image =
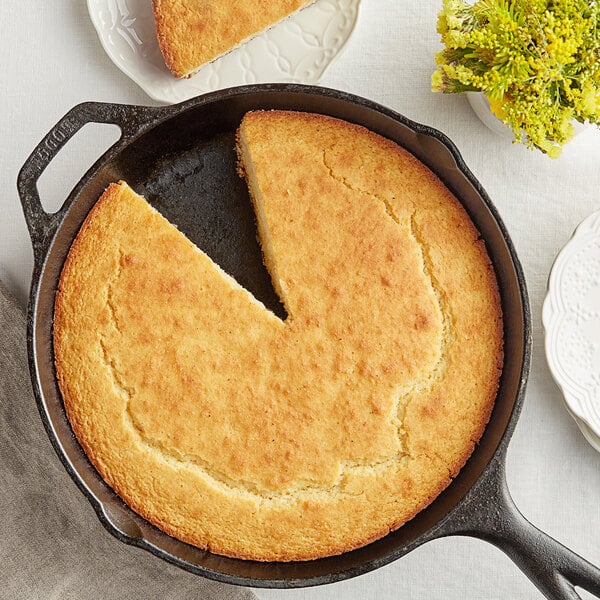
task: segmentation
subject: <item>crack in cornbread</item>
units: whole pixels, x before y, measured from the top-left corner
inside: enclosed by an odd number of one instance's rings
[[[246,114],[238,134],[238,155],[254,206],[265,263],[289,317],[283,322],[234,281],[124,183],[111,185],[90,213],[74,243],[63,270],[55,309],[55,352],[58,378],[72,428],[98,471],[133,509],[173,536],[218,553],[257,560],[304,560],[338,553],[363,545],[402,525],[436,497],[466,461],[487,422],[495,396],[502,359],[502,323],[494,274],[480,237],[455,197],[419,162],[394,144],[360,127],[324,116],[275,111]]]
[[[290,497],[292,493],[300,496],[306,492],[344,493],[342,483],[352,470],[370,469],[373,474],[379,467],[388,467],[393,463],[402,460],[408,453],[401,449],[397,454],[391,457],[375,458],[368,462],[348,461],[342,463],[335,482],[328,485],[305,481],[296,482],[293,486],[278,492],[266,492],[256,487],[251,481],[229,479],[224,473],[214,470],[207,461],[191,454],[176,453],[174,449],[167,446],[151,436],[136,420],[135,413],[130,410],[130,402],[136,390],[126,385],[126,376],[118,371],[114,359],[110,359],[105,340],[101,338],[100,342],[106,363],[110,369],[116,389],[127,398],[126,410],[131,426],[139,436],[140,442],[182,464],[193,465],[217,482],[229,488],[244,492],[262,499],[269,499]],[[110,318],[116,333],[121,337],[122,331],[117,318],[118,312],[114,305],[113,296],[113,287],[119,287],[119,278],[121,274],[125,255],[126,254],[120,247],[118,251],[119,258],[118,263],[119,267],[107,287],[106,304],[109,310]],[[423,381],[415,381],[405,388],[399,390],[397,403],[409,401],[412,396],[433,386],[435,378],[439,376],[440,367],[443,357],[443,351],[438,361],[431,370],[432,375]],[[393,417],[399,410],[395,409],[390,412],[390,419],[402,423],[399,419]],[[424,263],[421,268],[427,273]],[[404,412],[407,406],[403,406]]]
[[[449,362],[450,350],[455,342],[454,323],[454,319],[451,305],[443,288],[434,274],[435,270],[430,256],[429,251],[419,227],[415,215],[417,213],[412,213],[410,219],[411,229],[411,234],[421,249],[422,253],[424,271],[430,280],[442,317],[442,345],[440,359],[433,369],[428,382],[428,388],[425,390],[419,389],[417,393],[428,395],[435,391],[435,386],[442,381]],[[406,408],[405,408],[403,422],[406,415]],[[440,459],[444,460],[444,456],[438,456]],[[450,476],[455,474],[450,470]],[[409,436],[406,432],[404,436]]]
[[[410,234],[421,248],[422,268],[434,292],[443,322],[443,330],[441,338],[441,348],[440,357],[425,385],[419,381],[412,384],[408,390],[401,391],[398,395],[396,414],[396,420],[398,424],[398,434],[402,442],[402,447],[406,449],[408,445],[408,435],[403,425],[408,403],[414,395],[430,390],[441,377],[447,361],[447,353],[452,334],[452,315],[449,304],[432,271],[430,258],[428,256],[427,245],[420,235],[414,212],[410,216]],[[400,224],[399,219],[394,212],[394,208],[389,199],[378,195],[375,190],[367,190],[352,186],[346,178],[337,174],[332,166],[327,162],[327,148],[323,152],[323,163],[327,169],[330,176],[353,192],[370,195],[375,199],[383,203],[388,215],[395,223]],[[404,454],[409,454],[405,449]]]

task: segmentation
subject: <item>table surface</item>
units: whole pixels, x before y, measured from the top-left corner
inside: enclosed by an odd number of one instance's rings
[[[440,47],[434,24],[442,0],[362,0],[358,22],[350,41],[323,76],[320,84],[352,92],[383,104],[412,119],[439,129],[455,142],[468,165],[492,198],[510,233],[524,269],[529,290],[533,320],[533,361],[525,405],[508,452],[507,470],[509,487],[518,507],[531,522],[595,564],[600,564],[600,455],[588,445],[565,410],[560,393],[550,375],[544,355],[541,311],[549,270],[558,251],[570,237],[577,224],[600,207],[600,131],[589,128],[574,139],[556,161],[516,145],[485,128],[463,96],[435,94],[429,90],[434,54]],[[5,0],[0,11],[3,92],[0,98],[0,123],[3,141],[0,151],[1,208],[0,229],[0,277],[25,305],[32,266],[32,253],[16,190],[16,178],[19,168],[38,141],[67,110],[81,101],[93,100],[154,105],[141,89],[117,69],[103,51],[82,0],[55,0],[50,3]],[[322,598],[367,599],[403,598],[436,600],[495,598],[525,599],[542,597],[505,554],[483,541],[454,537],[428,543],[396,562],[364,576],[330,586],[291,591],[258,590],[259,598],[318,599]],[[40,181],[40,193],[48,210],[58,207],[78,178],[116,136],[107,126],[87,126],[64,157],[52,164]]]

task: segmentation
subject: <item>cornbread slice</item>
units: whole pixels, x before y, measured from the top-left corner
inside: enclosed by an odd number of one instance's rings
[[[159,45],[167,66],[177,78],[191,77],[202,66],[231,50],[315,0],[246,0],[242,2],[234,0],[152,0],[153,9]]]
[[[133,509],[174,537],[217,553],[248,559],[281,561],[313,559],[357,548],[399,527],[435,499],[464,464],[482,433],[493,405],[502,361],[502,321],[495,277],[483,244],[461,205],[429,170],[397,145],[360,127],[321,115],[275,111],[247,113],[238,132],[239,167],[249,183],[265,261],[289,317],[281,321],[234,281],[124,183],[111,184],[90,213],[69,252],[56,297],[54,338],[57,375],[69,420],[81,445],[102,476]]]

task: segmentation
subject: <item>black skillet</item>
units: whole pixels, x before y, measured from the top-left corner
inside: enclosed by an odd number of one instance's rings
[[[223,582],[260,587],[289,588],[329,583],[356,576],[391,562],[431,539],[452,535],[468,535],[487,540],[505,551],[549,599],[579,599],[573,586],[580,586],[600,597],[600,570],[528,523],[513,504],[505,480],[505,453],[522,405],[530,361],[531,332],[529,308],[524,277],[509,236],[490,199],[464,163],[454,144],[438,131],[419,124],[370,101],[334,90],[296,85],[269,84],[236,88],[205,95],[175,106],[155,108],[86,102],[73,108],[51,130],[27,160],[18,177],[18,188],[34,250],[34,268],[28,313],[28,346],[33,387],[45,428],[67,471],[91,502],[102,523],[113,535],[194,573]],[[250,109],[293,109],[323,113],[358,123],[399,143],[428,165],[458,196],[483,236],[499,279],[505,322],[505,363],[495,410],[478,446],[463,470],[443,494],[409,523],[375,543],[343,555],[308,562],[262,563],[221,557],[185,544],[157,530],[125,506],[93,469],[73,436],[64,412],[53,364],[52,328],[54,296],[65,256],[85,216],[109,182],[124,179],[220,265],[275,312],[284,315],[264,267],[256,238],[255,223],[246,189],[235,170],[234,135],[241,116]],[[50,215],[43,210],[37,190],[37,180],[56,154],[81,127],[89,122],[117,124],[123,135],[81,178],[59,211]]]

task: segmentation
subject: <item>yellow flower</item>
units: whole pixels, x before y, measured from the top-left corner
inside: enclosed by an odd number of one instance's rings
[[[443,77],[441,72],[439,71],[435,71],[432,75],[431,80],[432,90],[435,91],[443,91],[444,84],[443,83]]]

